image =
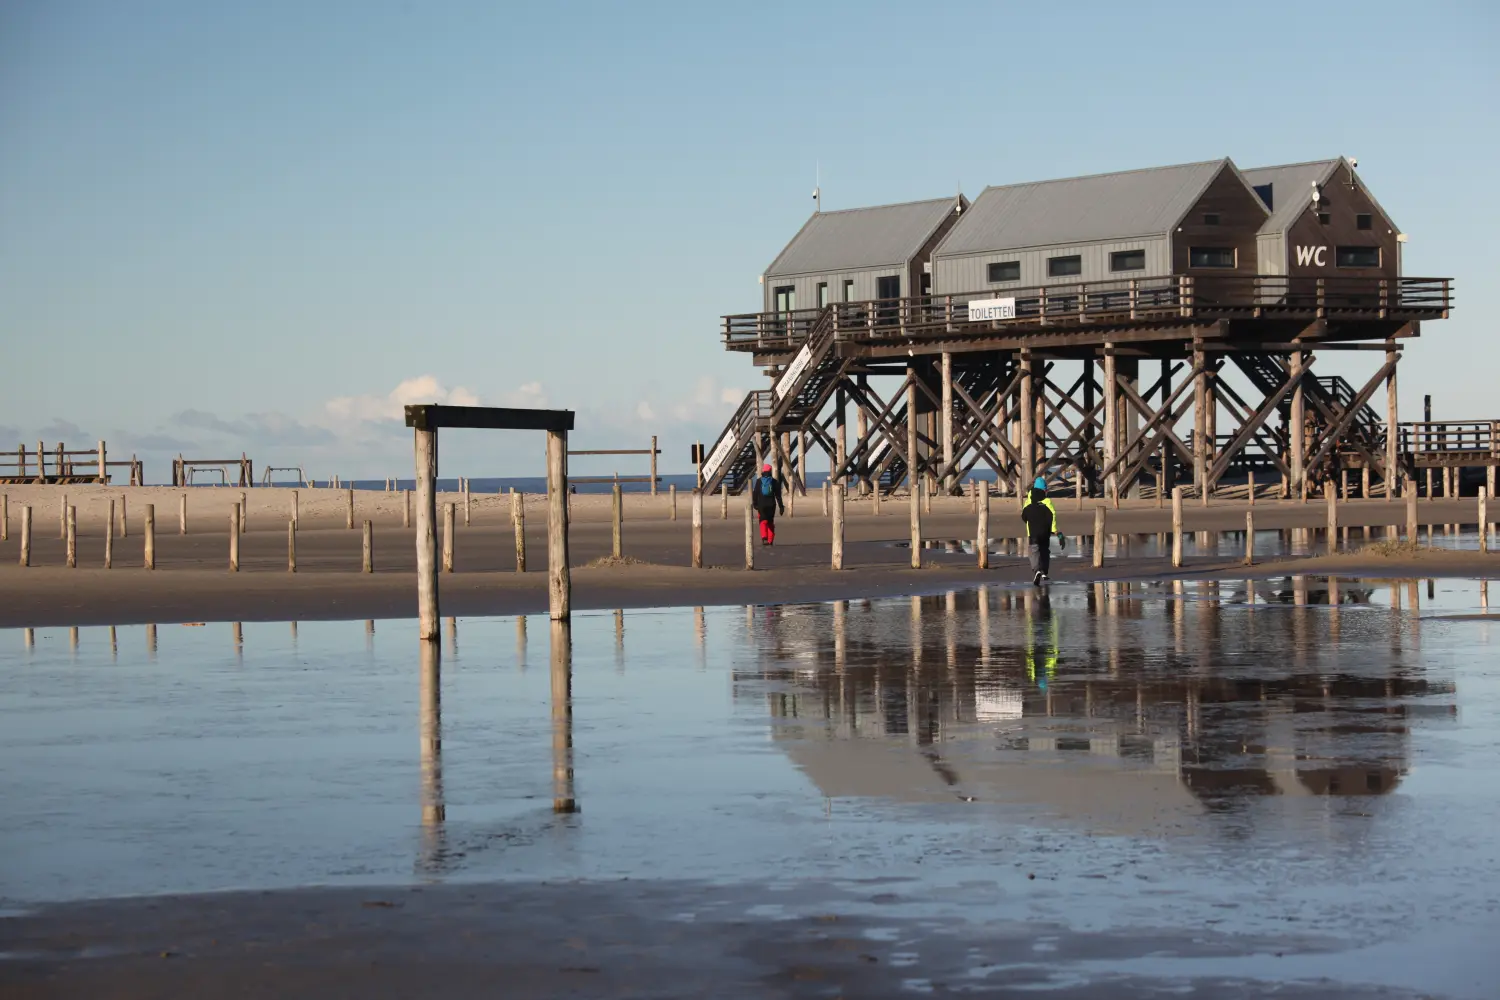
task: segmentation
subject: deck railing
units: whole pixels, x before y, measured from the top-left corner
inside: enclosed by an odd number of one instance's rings
[[[1400,425],[1400,445],[1402,450],[1419,462],[1424,458],[1443,459],[1464,456],[1489,456],[1491,461],[1500,460],[1500,421],[1436,421],[1404,423]]]
[[[1170,318],[1200,319],[1282,317],[1369,319],[1418,319],[1444,317],[1454,303],[1451,278],[1313,278],[1270,275],[1228,275],[1224,276],[1170,276],[987,290],[943,296],[926,296],[832,304],[835,341],[850,342],[947,337],[1010,329],[1079,327],[1104,322],[1145,322]],[[722,332],[727,348],[746,350],[783,350],[804,343],[824,310],[814,309],[724,316]],[[970,320],[969,310],[971,300],[1013,300],[1005,318]]]

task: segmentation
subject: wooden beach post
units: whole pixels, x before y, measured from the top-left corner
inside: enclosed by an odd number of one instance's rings
[[[1254,526],[1254,512],[1247,509],[1246,516],[1245,543],[1244,552],[1244,565],[1249,566],[1253,564]]]
[[[443,572],[451,574],[454,570],[454,525],[456,513],[456,503],[448,502],[444,506],[442,537],[442,564]]]
[[[65,513],[66,566],[71,569],[76,568],[77,560],[76,506],[67,506]]]
[[[0,493],[0,541],[5,541],[9,539],[9,515],[8,494]]]
[[[844,569],[844,550],[845,518],[844,514],[845,486],[841,484],[834,484],[832,488],[832,523],[831,568],[837,571]]]
[[[23,504],[21,518],[21,535],[20,540],[19,563],[21,567],[30,567],[30,561],[32,530],[32,506]]]
[[[1102,503],[1094,508],[1094,518],[1092,564],[1093,568],[1102,568],[1104,561],[1104,547],[1106,508]]]
[[[1332,555],[1336,554],[1338,545],[1337,491],[1333,481],[1329,480],[1325,485],[1325,496],[1327,511],[1327,554]]]
[[[910,537],[911,556],[910,563],[912,569],[920,569],[922,565],[921,553],[922,525],[919,478],[914,472],[911,476],[911,484],[909,505]]]
[[[184,491],[179,498],[179,535],[187,535],[187,510],[188,506],[187,499],[187,495]]]
[[[1183,499],[1183,487],[1177,485],[1173,488],[1172,521],[1172,566],[1179,569],[1182,565]]]
[[[143,560],[144,568],[148,570],[154,570],[156,561],[155,554],[155,531],[154,504],[146,504],[145,508],[144,521],[144,535]]]
[[[1256,500],[1256,493],[1255,476],[1253,470],[1248,473],[1247,485],[1248,505],[1254,507]]]
[[[242,534],[247,530],[248,508],[247,498],[245,493],[241,491],[240,496],[238,530]]]
[[[554,619],[551,626],[550,647],[550,664],[553,782],[553,810],[555,814],[570,814],[578,812],[574,775],[573,730],[571,695],[572,667],[571,642],[571,624],[566,620]]]
[[[649,471],[650,481],[650,495],[654,497],[658,496],[658,467],[657,458],[659,453],[657,436],[652,434],[650,450],[650,467]]]
[[[567,435],[573,424],[573,413],[569,411],[549,411],[555,415],[553,424],[547,427],[548,572],[549,582],[549,611],[552,622],[569,622],[571,615],[571,584],[568,527],[569,523],[567,453]]]
[[[720,493],[721,497],[721,520],[727,520],[728,516],[729,500],[729,492],[727,483],[721,485]],[[788,501],[791,499],[789,494]]]
[[[514,539],[514,550],[516,566],[516,572],[523,574],[526,570],[526,548],[524,495],[511,488],[511,509]]]
[[[612,523],[612,557],[616,560],[623,559],[623,499],[622,488],[619,482],[615,482],[612,487],[612,507],[611,511]]]
[[[918,460],[918,428],[915,416],[918,412],[918,401],[915,369],[908,367],[907,394],[907,475],[909,495],[909,510],[911,557],[910,564],[913,569],[921,569],[921,535],[920,478]]]
[[[374,572],[373,533],[373,524],[372,520],[367,519],[363,521],[362,572],[369,574]]]
[[[298,525],[300,516],[300,507],[299,490],[291,490],[289,518],[290,522],[294,527]]]
[[[239,509],[236,503],[230,513],[229,530],[229,571],[234,572],[239,572],[240,552]]]
[[[104,569],[112,569],[112,563],[114,532],[114,501],[110,500],[109,518],[106,525],[104,559]]]
[[[702,569],[703,565],[703,491],[699,489],[693,492],[691,535],[691,562],[692,568]]]
[[[354,492],[352,487],[346,490],[346,529],[354,529]]]
[[[755,529],[755,515],[752,497],[747,493],[747,501],[744,520],[745,528],[744,532],[745,550],[745,570],[754,570],[756,533]]]
[[[977,521],[976,549],[977,567],[981,569],[989,569],[989,552],[988,554],[990,510],[989,492],[987,487],[981,500],[975,493],[978,506]]]
[[[1477,500],[1478,508],[1479,549],[1481,553],[1489,553],[1489,537],[1490,527],[1487,508],[1488,494],[1488,487],[1480,486]]]
[[[1405,483],[1406,519],[1406,535],[1408,543],[1414,545],[1418,543],[1417,492],[1414,482],[1408,478]]]
[[[412,491],[409,489],[403,489],[403,528],[411,528],[411,509]]]
[[[287,529],[288,561],[288,572],[295,573],[297,568],[296,561],[296,536],[297,526],[295,521],[288,520]]]
[[[59,538],[65,539],[67,531],[67,521],[68,501],[67,494],[63,493],[60,498],[58,512],[59,510]]]
[[[435,485],[438,467],[437,427],[418,427],[414,430],[415,482],[417,500],[416,523],[416,543],[417,583],[420,640],[436,643],[440,638],[438,571],[436,553],[436,504]],[[412,410],[407,409],[407,424],[412,425]]]
[[[677,503],[677,493],[675,483],[669,486],[670,514],[670,520],[676,521],[678,516]]]

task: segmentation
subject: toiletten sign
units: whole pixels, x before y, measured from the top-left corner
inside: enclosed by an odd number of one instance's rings
[[[968,318],[972,322],[1016,319],[1016,301],[1014,297],[975,300],[968,302]]]

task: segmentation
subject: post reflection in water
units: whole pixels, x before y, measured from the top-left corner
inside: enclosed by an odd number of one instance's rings
[[[444,868],[446,852],[446,811],[443,786],[441,719],[441,650],[438,642],[422,640],[419,644],[420,672],[419,716],[419,740],[421,823],[421,848],[418,867],[421,871],[436,872]]]
[[[616,609],[614,613],[614,631],[615,643],[614,647],[616,671],[621,674],[625,673],[624,637],[625,629],[623,609]]]
[[[527,615],[516,615],[516,654],[519,673],[525,673],[527,666],[528,638],[528,631]]]
[[[23,631],[23,645],[25,649],[29,651],[33,649],[35,644],[35,634],[33,628],[25,628]]]
[[[146,640],[148,656],[154,662],[158,647],[157,640],[157,626],[154,624],[146,624]]]
[[[693,608],[695,633],[698,656],[698,666],[700,670],[707,670],[707,650],[706,646],[707,632],[705,609],[701,605]]]
[[[1370,604],[1375,588],[1357,580],[1299,577],[1179,588],[1144,585],[1109,595],[1101,586],[1067,591],[973,592],[791,611],[772,607],[756,628],[757,665],[734,672],[734,699],[770,707],[772,739],[827,797],[872,796],[905,801],[964,799],[1031,804],[1113,829],[1167,826],[1186,815],[1240,815],[1265,796],[1279,797],[1288,810],[1296,797],[1382,795],[1397,787],[1410,764],[1414,728],[1442,724],[1456,715],[1456,687],[1423,667],[1420,633],[1410,615],[1372,607],[1353,616],[1343,608]],[[934,614],[948,618],[944,630],[920,627]],[[819,629],[807,614],[828,614],[833,629]],[[945,672],[923,668],[941,656],[952,666]],[[1255,604],[1284,611],[1246,613]]]
[[[554,812],[566,814],[578,812],[579,808],[575,792],[573,750],[573,725],[571,695],[572,670],[571,625],[564,621],[551,621],[551,693]]]

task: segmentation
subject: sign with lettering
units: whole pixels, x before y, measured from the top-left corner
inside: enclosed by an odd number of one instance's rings
[[[971,322],[1015,319],[1016,315],[1015,297],[989,299],[975,300],[968,302],[968,317]]]
[[[1306,267],[1310,264],[1319,267],[1325,267],[1327,246],[1298,246],[1294,249],[1298,266]]]
[[[703,466],[703,476],[705,483],[710,482],[717,476],[720,467],[731,453],[736,441],[735,434],[731,431],[726,431]]]
[[[773,392],[774,398],[779,401],[792,389],[811,363],[812,351],[810,343],[804,345],[784,371],[776,383]]]

